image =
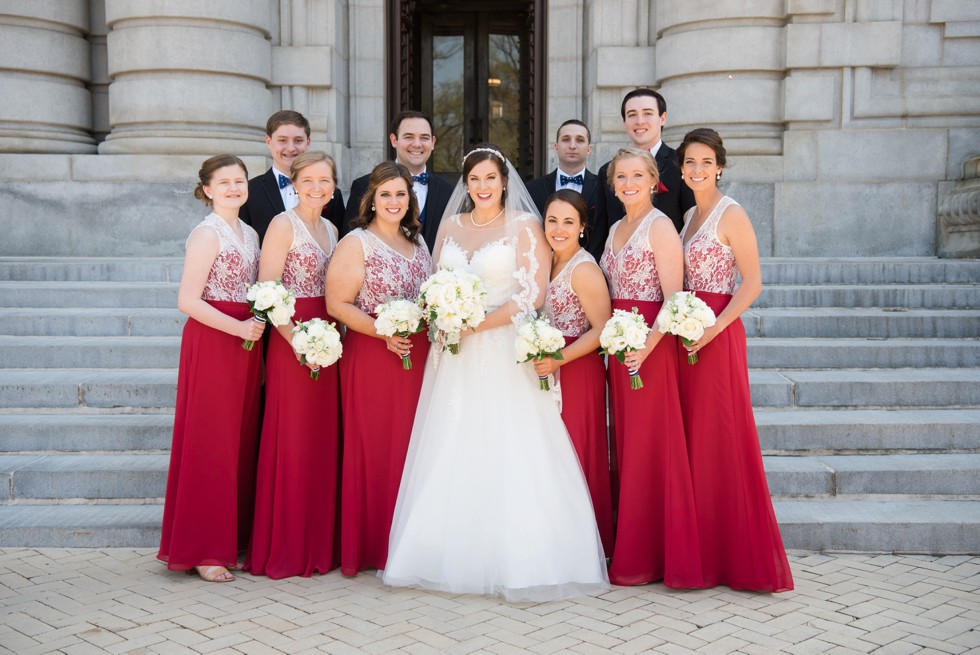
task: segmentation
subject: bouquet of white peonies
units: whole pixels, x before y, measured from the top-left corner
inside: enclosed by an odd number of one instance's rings
[[[377,316],[374,326],[378,333],[386,337],[397,336],[406,338],[420,331],[424,328],[423,312],[417,303],[402,299],[394,299],[377,306],[375,312]],[[410,370],[412,366],[410,354],[405,354],[401,356],[404,370]]]
[[[635,306],[631,312],[619,309],[613,311],[612,317],[608,320],[600,334],[600,343],[603,354],[615,356],[621,363],[625,363],[625,353],[642,349],[646,347],[646,339],[651,331]],[[638,370],[628,369],[631,389],[635,390],[644,387]]]
[[[703,336],[705,328],[715,325],[716,318],[712,310],[692,292],[675,292],[663,306],[657,318],[660,333],[676,335],[681,338],[685,346],[689,346]],[[688,353],[688,362],[692,365],[698,362],[698,353]]]
[[[310,371],[310,379],[318,380],[320,368],[332,365],[342,356],[343,348],[339,333],[333,324],[318,318],[314,318],[308,321],[297,323],[292,330],[293,334],[291,344],[295,352],[301,356],[300,363],[304,365],[311,363],[316,367]]]
[[[253,315],[252,319],[258,322],[269,323],[277,327],[287,324],[295,313],[295,300],[290,289],[285,288],[280,281],[271,281],[257,282],[248,288],[246,298]],[[246,339],[241,346],[246,350],[252,350],[254,342]]]
[[[459,344],[462,328],[476,328],[485,319],[486,305],[486,293],[481,279],[477,275],[445,266],[429,277],[421,286],[418,302],[429,325],[429,340],[452,354],[459,354]]]
[[[524,323],[518,328],[515,346],[518,363],[523,363],[532,360],[540,360],[549,357],[559,360],[564,360],[560,350],[565,346],[565,338],[561,331],[551,325],[546,318],[537,318]],[[539,385],[541,390],[550,390],[548,376],[539,376]]]

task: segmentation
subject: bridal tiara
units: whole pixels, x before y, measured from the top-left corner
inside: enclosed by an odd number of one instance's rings
[[[484,147],[478,147],[480,148],[475,148],[467,153],[463,158],[462,165],[464,165],[467,158],[471,155],[478,152],[485,152],[490,153],[495,156],[505,165],[507,164],[505,157],[497,150],[492,148]]]

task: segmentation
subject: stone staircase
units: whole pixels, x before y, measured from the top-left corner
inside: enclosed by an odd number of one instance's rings
[[[749,338],[750,379],[769,480],[787,547],[804,549],[950,553],[980,553],[980,262],[921,258],[768,260],[762,263],[766,289],[743,319]],[[175,308],[181,261],[173,258],[0,258],[0,546],[156,546],[167,468],[182,315]]]

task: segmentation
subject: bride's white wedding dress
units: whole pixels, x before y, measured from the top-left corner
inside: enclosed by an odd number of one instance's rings
[[[387,563],[381,578],[389,585],[418,587],[455,593],[500,594],[508,600],[550,601],[609,589],[605,561],[585,480],[552,394],[540,390],[532,364],[516,364],[515,345],[516,328],[510,323],[463,338],[458,355],[430,351],[392,526]],[[491,310],[528,291],[535,273],[518,268],[517,236],[503,237],[477,248],[471,255],[449,235],[444,239],[438,263],[468,269],[482,278]]]

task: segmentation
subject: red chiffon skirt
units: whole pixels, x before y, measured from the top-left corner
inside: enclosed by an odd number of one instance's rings
[[[262,367],[261,349],[243,350],[242,339],[204,325],[189,317],[182,332],[173,438],[163,518],[161,544],[158,556],[172,570],[187,570],[197,566],[236,566],[238,553],[248,545],[253,513],[259,398]],[[213,307],[239,321],[251,316],[247,303],[208,301]]]
[[[703,574],[706,586],[726,585],[732,588],[775,592],[793,589],[793,580],[770,499],[750,397],[744,325],[737,319],[699,352],[699,362],[693,366],[687,363],[687,353],[678,339],[681,405],[688,447],[697,512]],[[728,305],[731,295],[697,291],[696,295],[707,303],[717,315]]]
[[[675,337],[666,334],[640,367],[643,389],[631,390],[627,368],[614,357],[609,357],[609,377],[619,475],[618,519],[615,543],[609,575],[612,583],[620,585],[638,585],[662,579],[666,586],[684,588],[703,587],[694,498],[678,393],[678,364]],[[662,303],[656,302],[613,299],[612,308],[628,310],[636,306],[649,326],[653,324]]]
[[[252,573],[276,579],[294,576],[310,577],[315,573],[326,573],[339,565],[336,546],[339,479],[339,447],[340,409],[338,365],[321,368],[317,381],[310,378],[310,369],[299,363],[289,342],[272,328],[266,359],[265,403],[258,463],[254,528],[244,568]],[[297,298],[294,322],[319,318],[329,321],[323,296]]]
[[[341,571],[348,576],[365,569],[383,569],[387,560],[389,533],[418,401],[429,344],[425,332],[412,335],[412,370],[405,370],[399,357],[386,349],[386,341],[349,330],[345,340],[345,354],[340,363],[344,429],[341,537]]]
[[[612,553],[613,541],[613,521],[609,451],[606,424],[606,371],[602,357],[596,352],[566,363],[559,370],[562,399],[562,417],[583,470],[590,493],[597,524],[604,551],[608,555]],[[566,346],[576,341],[576,337],[566,337]]]

